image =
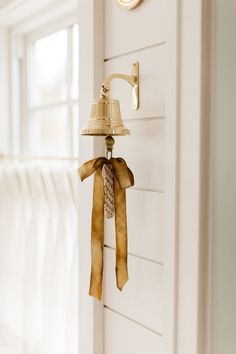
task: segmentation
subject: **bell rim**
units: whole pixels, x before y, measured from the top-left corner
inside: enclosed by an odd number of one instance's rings
[[[80,134],[82,135],[93,136],[109,136],[107,135],[116,136],[127,136],[131,134],[129,129],[125,128],[126,127],[118,128],[101,129],[97,128],[87,128],[85,127],[80,130]]]
[[[100,97],[93,99],[92,103],[92,107],[89,119],[87,123],[80,131],[80,135],[95,136],[105,136],[109,135],[114,136],[123,136],[130,135],[130,131],[123,123],[120,110],[120,101],[117,99]],[[106,108],[102,107],[106,106]]]

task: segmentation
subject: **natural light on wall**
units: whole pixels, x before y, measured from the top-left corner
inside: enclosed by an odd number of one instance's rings
[[[31,151],[38,155],[53,156],[77,156],[78,138],[78,25],[76,24],[67,28],[58,31],[35,40],[29,45],[28,49],[29,53],[28,57],[30,62],[28,75],[29,99],[29,108],[30,141]]]

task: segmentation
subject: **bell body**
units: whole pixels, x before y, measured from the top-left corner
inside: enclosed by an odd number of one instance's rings
[[[124,126],[121,115],[120,108],[119,100],[107,98],[97,98],[92,103],[91,113],[87,124],[81,131],[81,135],[103,136],[112,135],[129,135],[130,131]]]

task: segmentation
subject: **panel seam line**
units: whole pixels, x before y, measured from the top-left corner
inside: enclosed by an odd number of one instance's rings
[[[160,333],[141,323],[121,313],[104,304],[104,308],[110,311],[115,313],[116,314],[142,327],[160,337],[162,337],[164,336]]]
[[[152,188],[138,187],[138,186],[136,187],[134,186],[129,189],[131,190],[135,190],[149,192],[153,192],[161,194],[164,194],[164,191],[162,190],[160,190]]]
[[[166,44],[166,42],[164,41],[157,43],[144,47],[136,49],[130,51],[124,52],[120,54],[115,55],[110,57],[104,58],[104,62],[107,62],[112,60],[115,59],[131,54],[135,53],[149,49],[160,46]]]
[[[148,262],[153,263],[156,265],[160,266],[164,266],[165,265],[161,262],[156,261],[142,256],[132,253],[128,252],[128,255],[132,257],[140,259]],[[106,248],[114,251],[116,250],[115,247],[109,246],[108,244],[104,244],[104,248]]]
[[[161,120],[165,119],[165,116],[158,116],[154,117],[145,117],[129,118],[125,118],[124,117],[123,122],[130,123],[140,121],[146,121]]]

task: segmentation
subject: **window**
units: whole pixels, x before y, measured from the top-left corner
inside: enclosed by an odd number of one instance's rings
[[[78,140],[78,53],[78,25],[74,24],[67,27],[33,40],[28,45],[28,61],[27,80],[28,84],[27,111],[27,123],[30,148],[31,152],[36,155],[45,156],[77,156]]]
[[[0,353],[23,353],[78,354],[79,329],[78,324],[78,253],[77,182],[75,165],[62,159],[34,159],[34,155],[67,157],[73,154],[77,156],[78,120],[78,34],[77,2],[72,1],[11,1],[11,6],[2,12],[2,20],[7,21],[5,27],[0,30],[0,46],[1,50],[0,63],[0,134],[0,153],[14,157],[1,164],[1,187],[2,193],[1,213],[7,217],[0,220],[1,238],[0,250],[5,254],[1,256],[0,281],[1,304],[0,309]],[[17,247],[11,246],[11,241],[17,238]]]

